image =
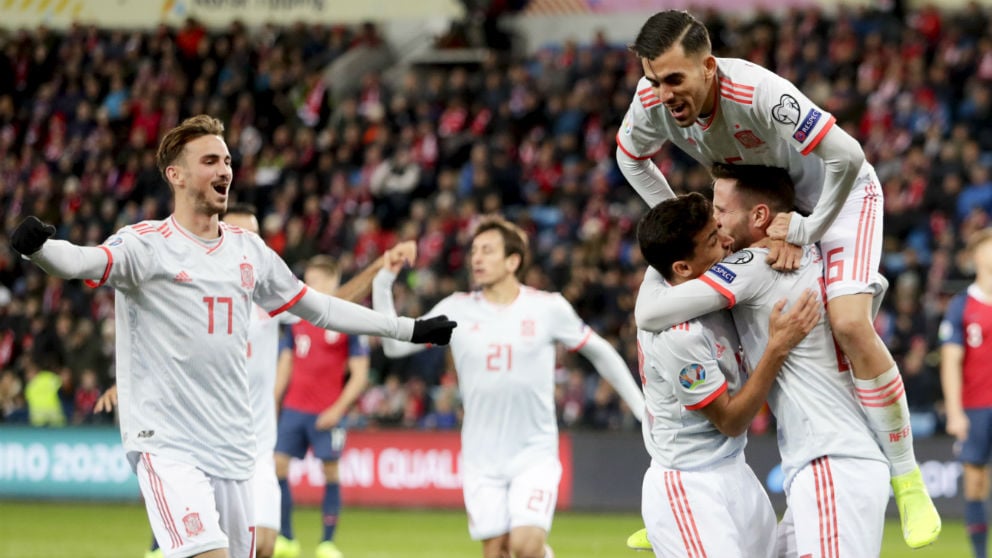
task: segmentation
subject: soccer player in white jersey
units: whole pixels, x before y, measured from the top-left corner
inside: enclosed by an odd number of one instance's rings
[[[825,277],[831,327],[853,371],[859,390],[893,392],[896,396],[864,405],[876,439],[889,461],[906,544],[915,548],[934,542],[940,532],[940,518],[926,490],[914,454],[909,411],[897,365],[872,326],[872,297],[881,297],[888,283],[878,272],[882,242],[882,192],[876,176],[857,141],[836,124],[834,117],[813,103],[788,80],[745,60],[713,57],[706,27],[685,11],[670,10],[655,14],[643,25],[630,49],[639,57],[644,73],[617,137],[617,161],[625,177],[651,207],[668,196],[670,189],[664,176],[650,158],[668,141],[707,167],[715,163],[767,165],[786,168],[796,186],[796,207],[808,217],[791,210],[778,215],[767,231],[771,239],[769,259],[777,269],[795,269],[806,245],[818,241],[825,258]],[[655,331],[673,325],[649,305],[637,314],[638,323]]]
[[[551,527],[561,473],[554,395],[555,342],[584,355],[613,386],[639,419],[643,413],[644,399],[624,360],[607,341],[590,329],[561,295],[536,290],[520,284],[529,256],[527,238],[519,228],[499,217],[487,217],[480,222],[472,237],[470,257],[471,273],[476,292],[452,294],[441,301],[424,316],[449,315],[461,324],[450,343],[464,407],[464,421],[461,432],[464,496],[471,539],[482,541],[483,558],[540,558],[553,555],[545,540]],[[373,308],[388,315],[395,315],[391,286],[400,267],[380,271],[373,284]],[[386,356],[399,357],[421,350],[419,346],[382,339]]]
[[[730,312],[723,310],[698,317],[658,333],[638,330],[639,359],[646,404],[646,420],[642,425],[645,445],[653,460],[643,479],[642,514],[653,551],[659,557],[773,558],[776,520],[769,498],[743,457],[747,426],[764,403],[777,372],[791,350],[822,318],[817,292],[807,290],[785,315],[783,299],[771,311],[768,343],[755,367],[749,373]],[[669,285],[678,285],[699,276],[725,256],[732,240],[719,230],[709,201],[697,192],[659,203],[637,226],[642,252]]]
[[[254,555],[254,523],[250,485],[256,449],[249,398],[247,371],[247,335],[253,302],[275,315],[287,310],[307,321],[347,333],[387,336],[415,342],[446,343],[455,324],[444,318],[433,322],[386,316],[352,303],[307,290],[282,261],[258,236],[218,221],[226,209],[233,172],[221,121],[203,114],[186,120],[163,136],[158,153],[159,168],[173,192],[174,213],[164,221],[146,221],[122,228],[99,247],[82,247],[60,240],[48,241],[56,229],[28,216],[10,235],[12,247],[51,274],[64,278],[86,279],[93,286],[108,284],[116,288],[117,380],[122,441],[141,488],[152,528],[167,558],[197,556],[217,558]]]
[[[788,354],[767,400],[777,420],[779,445],[789,508],[779,528],[780,556],[822,558],[837,556],[878,556],[881,546],[885,509],[888,497],[889,466],[875,439],[862,405],[867,401],[880,402],[892,396],[892,391],[867,393],[857,388],[850,372],[842,366],[843,359],[825,319]],[[815,244],[804,246],[799,269],[791,273],[778,272],[766,264],[767,248],[759,247],[775,215],[793,206],[793,184],[784,169],[744,165],[715,166],[714,209],[719,226],[734,239],[733,249],[738,250],[696,279],[665,289],[647,289],[639,293],[637,305],[660,293],[666,298],[666,308],[678,323],[721,308],[731,309],[748,365],[753,369],[760,351],[768,342],[768,318],[777,299],[812,287],[823,292],[823,261]]]

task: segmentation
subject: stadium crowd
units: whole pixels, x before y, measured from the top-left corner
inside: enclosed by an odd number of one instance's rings
[[[375,28],[316,25],[208,30],[192,20],[181,28],[138,32],[78,26],[64,32],[41,28],[0,34],[0,379],[0,421],[52,424],[110,421],[91,412],[96,397],[113,379],[113,291],[49,277],[16,257],[4,236],[29,213],[58,225],[58,238],[96,245],[122,225],[168,216],[170,194],[154,163],[159,136],[187,116],[205,112],[224,120],[235,169],[233,197],[258,207],[263,237],[295,269],[318,252],[337,257],[348,276],[369,263],[398,240],[416,239],[419,259],[401,278],[396,310],[417,316],[450,291],[468,289],[465,264],[468,235],[481,214],[500,211],[528,231],[535,257],[525,282],[534,287],[562,292],[586,321],[620,350],[635,374],[637,355],[632,309],[643,268],[633,231],[645,207],[615,167],[613,141],[642,72],[636,57],[601,35],[541,48],[531,57],[496,51],[477,64],[416,64],[368,72],[350,84],[335,83],[328,68],[344,56],[391,49]],[[861,141],[884,186],[885,243],[882,267],[892,286],[876,325],[902,370],[918,436],[940,427],[937,326],[951,294],[967,285],[972,274],[960,254],[966,235],[989,224],[992,213],[992,32],[988,10],[973,4],[954,14],[927,7],[907,14],[841,10],[830,15],[813,8],[741,18],[706,14],[717,55],[748,58],[790,79]],[[350,416],[352,426],[457,427],[459,412],[453,369],[440,348],[388,362],[379,350],[373,351],[373,384]],[[611,388],[581,358],[561,351],[557,374],[559,413],[562,425],[633,430],[637,424]],[[707,171],[668,146],[654,157],[677,191],[705,191],[709,183]]]

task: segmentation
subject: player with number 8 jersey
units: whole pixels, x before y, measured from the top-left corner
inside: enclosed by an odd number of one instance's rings
[[[473,234],[470,259],[473,282],[479,290],[469,293],[455,293],[442,300],[424,316],[447,314],[462,324],[450,343],[464,409],[464,420],[461,432],[464,490],[471,538],[483,541],[483,556],[534,556],[551,555],[544,543],[552,522],[561,472],[558,451],[558,433],[554,402],[556,342],[588,358],[603,377],[611,383],[638,418],[643,415],[644,399],[625,362],[609,343],[589,328],[560,294],[544,292],[520,284],[528,255],[526,236],[517,227],[498,217],[483,219]],[[373,308],[395,316],[392,289],[398,266],[380,271],[373,284]],[[386,356],[401,357],[421,349],[417,346],[382,339]]]

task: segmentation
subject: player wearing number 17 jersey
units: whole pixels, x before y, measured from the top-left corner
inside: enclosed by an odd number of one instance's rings
[[[461,432],[465,506],[469,517],[470,537],[482,541],[484,558],[506,557],[538,558],[551,554],[544,544],[551,526],[561,472],[554,395],[556,342],[585,356],[614,387],[638,418],[643,413],[644,399],[625,362],[610,344],[585,325],[561,294],[538,291],[520,284],[528,256],[527,239],[519,228],[500,218],[483,219],[473,234],[470,259],[472,278],[479,291],[452,294],[440,302],[424,316],[446,314],[459,321],[461,335],[452,336],[451,348],[464,408],[464,420]],[[381,270],[373,283],[373,306],[377,310],[394,316],[392,286],[398,268]],[[417,351],[420,347],[383,340],[386,356],[399,357]]]
[[[859,391],[875,391],[900,383],[900,373],[893,358],[874,329],[871,319],[872,302],[883,293],[888,284],[878,272],[882,243],[882,193],[874,169],[866,161],[861,147],[830,115],[808,99],[794,84],[766,69],[741,59],[713,57],[708,33],[703,24],[684,11],[670,10],[655,14],[646,21],[630,48],[639,58],[644,73],[617,137],[617,162],[625,177],[651,207],[668,196],[668,182],[651,159],[668,141],[706,167],[717,163],[772,166],[786,169],[796,186],[795,206],[804,216],[790,208],[778,215],[768,228],[771,252],[766,256],[779,270],[795,270],[803,245],[819,242],[826,261],[826,295],[829,301],[828,317],[840,347],[849,360]],[[908,405],[904,393],[863,406],[877,441],[888,459],[906,543],[915,548],[934,542],[940,531],[940,518],[926,490],[915,458]],[[647,309],[637,315],[638,324],[657,331],[672,325]]]
[[[214,118],[202,115],[188,119],[167,133],[159,146],[158,165],[173,192],[175,211],[168,219],[124,227],[99,247],[82,247],[63,241],[48,241],[56,229],[31,216],[11,233],[11,246],[48,272],[61,277],[86,279],[93,286],[108,284],[116,289],[117,379],[120,426],[124,449],[138,477],[152,528],[167,558],[198,556],[216,558],[254,556],[254,523],[249,483],[254,469],[256,442],[252,424],[247,371],[247,337],[253,302],[275,316],[286,310],[322,327],[350,333],[389,336],[417,342],[446,342],[454,325],[446,320],[430,322],[384,316],[360,306],[307,290],[279,257],[258,236],[218,221],[226,208],[232,176],[231,157],[223,137],[223,125]]]

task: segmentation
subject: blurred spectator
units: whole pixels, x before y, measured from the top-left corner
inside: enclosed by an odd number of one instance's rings
[[[57,427],[65,425],[66,420],[59,394],[62,383],[61,377],[47,368],[42,368],[32,360],[26,359],[24,364],[26,383],[24,390],[24,397],[27,404],[29,421],[32,426],[50,426]]]
[[[73,424],[88,424],[96,422],[101,422],[93,412],[94,406],[102,393],[102,389],[98,382],[97,373],[91,369],[84,369],[80,375],[79,383],[74,395]]]
[[[0,375],[0,417],[3,422],[12,424],[28,422],[28,415],[26,403],[22,391],[22,381],[14,371],[9,369],[4,369]]]

